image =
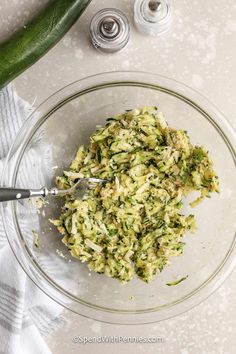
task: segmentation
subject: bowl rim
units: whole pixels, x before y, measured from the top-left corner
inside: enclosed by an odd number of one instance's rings
[[[52,113],[74,97],[85,94],[96,88],[105,88],[103,87],[137,84],[137,86],[146,85],[145,87],[154,88],[168,93],[173,92],[174,96],[181,99],[192,106],[208,119],[209,117],[211,122],[221,135],[229,149],[236,165],[236,135],[234,130],[230,125],[222,113],[207,99],[199,92],[173,79],[168,78],[162,75],[138,71],[111,71],[90,76],[77,80],[55,92],[42,102],[30,115],[21,128],[7,156],[2,175],[2,185],[5,185],[4,176],[8,175],[8,182],[14,185],[20,160],[23,155],[28,142],[38,128],[39,120],[42,124]],[[106,322],[123,324],[128,323],[136,324],[156,322],[162,320],[173,317],[190,309],[212,294],[223,282],[228,276],[234,268],[236,264],[236,235],[223,261],[213,274],[197,288],[182,298],[161,307],[142,310],[119,310],[107,308],[88,303],[86,301],[76,299],[73,295],[69,294],[57,284],[55,284],[45,272],[37,266],[27,252],[19,228],[17,221],[14,202],[9,202],[1,205],[1,210],[4,228],[6,233],[9,244],[18,262],[25,272],[38,287],[55,301],[69,309],[84,316]],[[17,238],[12,239],[5,216],[6,212],[6,204],[10,210],[17,236]],[[42,109],[46,111],[39,119],[38,111]],[[15,163],[13,168],[9,169],[9,161],[12,165],[12,161],[13,155]],[[72,306],[68,300],[76,302],[76,306]],[[91,84],[95,80],[99,80],[97,85]],[[78,91],[77,85],[82,86]],[[217,125],[215,120],[211,117],[217,118]],[[92,314],[88,309],[93,309]],[[46,108],[49,103],[50,109]],[[57,104],[53,103],[56,99]],[[226,129],[227,135],[224,134]]]

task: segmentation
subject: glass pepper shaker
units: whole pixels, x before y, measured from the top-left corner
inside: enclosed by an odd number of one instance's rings
[[[169,28],[172,22],[174,9],[173,0],[136,0],[134,6],[134,19],[137,29],[141,32],[153,36],[157,36],[166,32]]]
[[[116,9],[110,8],[108,9],[103,9],[98,12],[94,16],[91,21],[90,28],[90,35],[92,43],[95,48],[103,52],[109,53],[113,53],[119,51],[125,47],[128,43],[130,36],[130,28],[128,20],[124,14],[120,11]]]

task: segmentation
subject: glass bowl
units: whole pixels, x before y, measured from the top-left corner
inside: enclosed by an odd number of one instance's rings
[[[173,80],[157,75],[140,72],[113,72],[92,76],[75,82],[52,95],[35,110],[26,122],[15,140],[6,161],[2,185],[11,187],[38,188],[44,185],[52,187],[57,176],[70,164],[79,145],[86,142],[96,126],[105,124],[105,119],[123,110],[148,105],[157,105],[164,113],[170,126],[187,130],[193,143],[206,146],[215,164],[215,169],[219,176],[221,193],[206,200],[191,211],[196,215],[198,230],[193,234],[187,234],[185,238],[186,244],[183,255],[172,260],[171,264],[151,283],[147,284],[136,278],[126,285],[122,285],[118,281],[89,271],[85,265],[72,258],[61,241],[61,237],[54,226],[47,219],[59,216],[60,206],[58,199],[49,198],[47,205],[40,210],[28,200],[4,203],[2,209],[5,230],[11,247],[17,259],[27,274],[42,291],[65,307],[79,314],[95,319],[112,323],[126,323],[130,324],[156,322],[175,316],[191,308],[208,296],[224,281],[234,267],[236,260],[235,238],[236,220],[236,175],[235,160],[236,138],[234,132],[218,109],[197,92]],[[178,285],[169,287],[166,283],[187,275],[187,279]],[[33,240],[32,229],[39,234],[39,247],[35,248]],[[189,212],[187,203],[184,211]]]

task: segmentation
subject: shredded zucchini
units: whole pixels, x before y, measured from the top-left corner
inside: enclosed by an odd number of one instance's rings
[[[107,184],[99,185],[81,200],[77,199],[71,195],[67,195],[59,218],[52,221],[63,236],[63,241],[73,256],[83,262],[87,262],[89,269],[126,282],[132,279],[135,273],[142,281],[149,282],[170,263],[171,257],[181,255],[183,251],[185,233],[195,229],[195,219],[193,215],[183,215],[182,210],[184,198],[192,191],[199,191],[199,198],[192,203],[193,207],[213,192],[218,192],[218,178],[213,170],[208,153],[204,147],[192,145],[186,132],[169,127],[164,119],[163,114],[158,112],[156,107],[144,107],[119,114],[109,119],[105,127],[99,128],[91,137],[89,146],[80,146],[74,160],[71,164],[69,171],[65,171],[62,177],[57,177],[57,185],[61,188],[70,188],[81,177],[95,177],[107,180]]]
[[[33,243],[34,247],[38,248],[39,246],[39,237],[38,233],[34,230],[32,230],[33,238]]]
[[[169,286],[175,286],[179,284],[188,278],[188,275],[185,276],[175,281],[170,282],[165,285]]]

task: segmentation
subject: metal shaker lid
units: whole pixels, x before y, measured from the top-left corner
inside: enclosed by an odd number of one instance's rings
[[[109,53],[113,53],[118,51],[124,48],[127,44],[129,40],[130,36],[130,28],[128,20],[124,14],[120,11],[116,9],[110,8],[101,10],[93,16],[90,26],[90,34],[92,42],[95,48],[101,51]]]

